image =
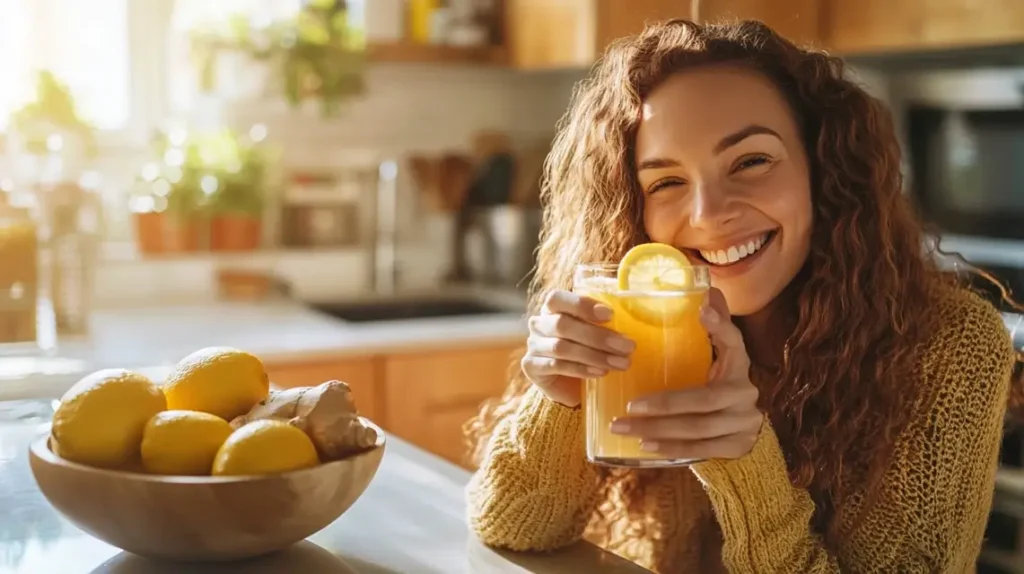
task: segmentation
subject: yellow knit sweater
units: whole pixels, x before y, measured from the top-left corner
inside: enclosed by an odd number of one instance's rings
[[[974,294],[958,291],[941,299],[935,310],[944,320],[920,359],[922,377],[916,382],[923,391],[908,425],[897,441],[894,460],[875,503],[856,524],[839,524],[842,540],[836,553],[829,553],[809,525],[815,506],[806,490],[795,488],[789,480],[783,453],[772,427],[766,423],[752,451],[741,459],[707,461],[687,468],[648,472],[642,500],[631,502],[634,512],[605,525],[613,535],[605,547],[657,572],[831,573],[838,572],[970,572],[978,555],[991,502],[1014,354],[998,312]],[[516,550],[549,550],[578,541],[595,521],[595,509],[624,508],[629,496],[613,491],[609,500],[598,500],[601,483],[596,469],[584,457],[582,413],[551,402],[536,390],[530,390],[515,415],[500,421],[489,443],[487,456],[467,489],[471,526],[484,543]],[[854,507],[863,501],[862,493],[851,497]]]

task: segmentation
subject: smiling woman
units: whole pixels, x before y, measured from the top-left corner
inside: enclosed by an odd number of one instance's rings
[[[615,44],[577,92],[547,163],[545,228],[534,289],[527,350],[502,402],[487,407],[471,427],[482,463],[469,489],[472,526],[487,543],[522,550],[560,547],[585,535],[659,572],[963,572],[972,569],[984,534],[1009,393],[1022,390],[1013,377],[1015,357],[998,312],[943,271],[922,250],[922,227],[902,193],[899,148],[887,110],[845,76],[841,60],[798,48],[756,21],[716,26],[675,20]],[[644,446],[675,459],[706,459],[687,468],[635,470],[601,468],[587,462],[582,448],[583,417],[578,409],[581,372],[628,368],[636,345],[608,329],[611,309],[568,290],[575,264],[619,260],[635,245],[650,241],[669,244],[710,269],[712,289],[700,318],[716,351],[706,387],[656,393],[633,401],[627,415],[611,422],[609,432],[639,438]]]
[[[715,286],[724,292],[734,315],[745,316],[762,309],[788,285],[805,261],[810,247],[812,215],[808,159],[796,117],[784,97],[767,76],[748,66],[729,64],[695,69],[675,75],[653,90],[646,100],[636,139],[638,182],[642,189],[644,226],[652,240],[678,246],[704,262],[710,263]]]

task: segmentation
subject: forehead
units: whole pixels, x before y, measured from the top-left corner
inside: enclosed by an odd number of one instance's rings
[[[678,142],[684,139],[688,143],[708,142],[710,148],[721,137],[754,124],[770,127],[785,137],[796,137],[797,131],[792,112],[783,95],[766,76],[754,70],[736,65],[718,65],[697,68],[674,74],[654,90],[644,102],[637,144],[638,149],[657,142]]]

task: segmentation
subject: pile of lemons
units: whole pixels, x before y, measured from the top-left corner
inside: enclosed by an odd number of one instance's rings
[[[212,347],[197,351],[181,360],[161,385],[140,374],[124,369],[101,370],[84,377],[63,396],[54,416],[50,439],[51,449],[62,458],[94,467],[169,475],[204,475],[227,476],[275,473],[310,467],[320,463],[313,441],[303,431],[282,421],[257,419],[236,429],[228,422],[245,413],[269,395],[269,378],[260,359],[246,352],[226,347]]]

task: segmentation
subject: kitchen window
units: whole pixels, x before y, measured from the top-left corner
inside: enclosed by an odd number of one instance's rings
[[[34,96],[35,72],[48,69],[72,91],[80,116],[100,131],[100,144],[139,142],[167,112],[166,41],[173,0],[0,0],[0,131],[5,130],[9,115]]]

